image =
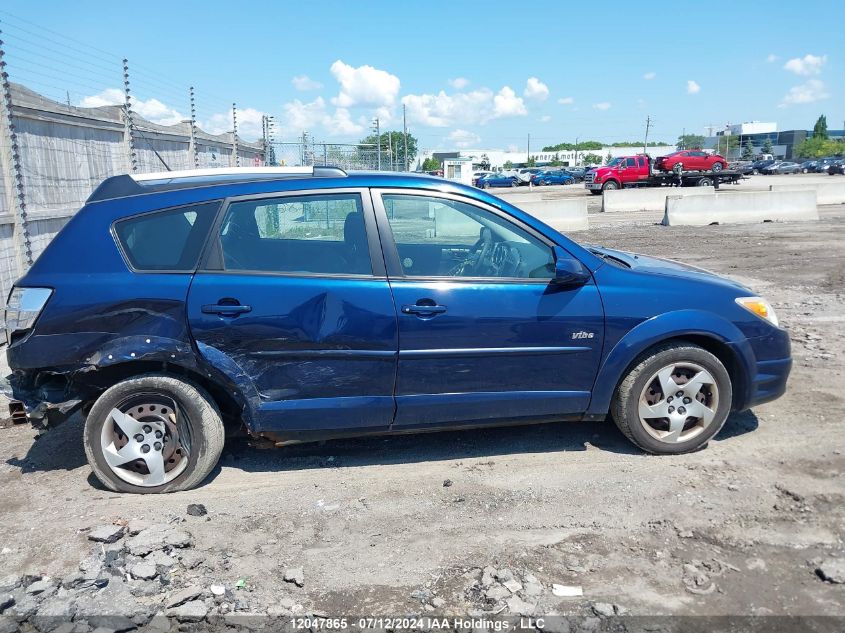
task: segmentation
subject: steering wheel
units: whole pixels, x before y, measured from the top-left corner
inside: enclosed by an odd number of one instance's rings
[[[493,276],[500,277],[511,277],[516,275],[519,266],[521,262],[521,256],[519,250],[515,247],[513,247],[504,242],[497,242],[493,248],[490,260]]]

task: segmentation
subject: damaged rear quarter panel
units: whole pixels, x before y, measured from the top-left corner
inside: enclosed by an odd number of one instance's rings
[[[240,389],[250,385],[236,385],[215,367],[211,366],[195,353],[186,320],[185,299],[191,279],[191,274],[127,274],[119,280],[104,281],[101,276],[65,277],[58,286],[34,333],[8,349],[9,362],[14,371],[11,383],[13,396],[26,404],[36,420],[40,418],[46,426],[58,423],[85,401],[93,399],[111,385],[103,381],[102,370],[119,365],[145,364],[153,362],[177,366],[208,378],[214,383],[224,385],[232,397],[242,405],[247,405]],[[240,406],[247,422],[250,418],[249,406]],[[156,298],[145,298],[144,294],[154,294]],[[39,281],[27,279],[34,286]]]

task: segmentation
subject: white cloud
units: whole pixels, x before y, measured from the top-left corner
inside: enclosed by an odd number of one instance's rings
[[[549,115],[544,115],[539,118],[539,121],[545,123],[551,121],[551,118],[553,118]]]
[[[154,98],[143,100],[131,97],[131,106],[133,111],[144,119],[160,125],[174,125],[186,119],[179,111]],[[119,89],[109,88],[95,95],[87,96],[79,101],[78,106],[89,108],[124,104],[124,93]]]
[[[331,72],[340,85],[340,92],[331,102],[342,109],[357,106],[391,106],[395,101],[400,89],[400,81],[398,77],[387,72],[368,65],[359,66],[355,68],[337,59],[330,68]]]
[[[687,80],[687,94],[696,94],[700,92],[701,88],[697,82],[693,80]]]
[[[601,102],[599,103],[593,104],[593,108],[597,110],[604,111],[609,110],[611,107],[611,103],[607,102]]]
[[[804,76],[817,75],[821,73],[823,67],[827,60],[827,55],[817,56],[808,54],[801,58],[794,58],[787,61],[783,68],[796,74]]]
[[[649,72],[648,72],[643,75],[643,79],[648,80],[652,80],[656,78],[656,72],[652,71],[651,71]]]
[[[318,81],[312,79],[306,75],[299,75],[292,78],[291,82],[295,89],[299,91],[305,91],[318,90],[323,88],[323,84]]]
[[[238,136],[247,139],[256,139],[262,136],[262,117],[267,113],[251,108],[237,108]],[[221,134],[233,131],[233,121],[231,109],[228,111],[214,114],[205,121],[199,121],[198,124],[201,129],[212,134]]]
[[[523,99],[517,96],[513,89],[508,86],[504,86],[494,97],[493,114],[493,118],[497,118],[513,116],[522,116],[527,114]]]
[[[454,129],[448,136],[449,141],[458,148],[466,148],[480,143],[481,139],[478,135],[470,131],[462,129]]]
[[[323,128],[327,134],[348,136],[360,134],[365,129],[361,122],[353,120],[349,110],[345,108],[336,108],[333,114],[328,111],[325,100],[321,96],[309,102],[303,102],[297,99],[282,105],[283,115],[280,127],[282,134],[289,136],[297,136],[306,130],[310,131],[319,126]]]
[[[779,58],[780,57],[774,54],[769,54],[766,59],[767,63],[772,63],[778,60]]]
[[[531,77],[527,80],[523,95],[529,99],[536,99],[542,101],[547,99],[549,95],[549,87],[536,77]]]
[[[458,90],[462,90],[469,84],[469,80],[463,77],[457,77],[448,81],[449,85]]]
[[[829,98],[829,94],[824,83],[820,80],[816,79],[810,79],[806,83],[792,87],[784,97],[780,107],[792,104],[804,104],[811,103]]]
[[[519,116],[527,114],[523,99],[517,96],[513,90],[506,86],[497,93],[493,93],[490,89],[482,88],[466,92],[460,92],[449,94],[444,91],[434,94],[413,94],[404,96],[401,102],[407,106],[408,119],[415,124],[433,127],[446,127],[457,124],[483,124],[493,119],[511,116]]]
[[[558,103],[564,105],[569,105],[573,104],[575,100],[574,99],[573,97],[564,97],[558,99]]]

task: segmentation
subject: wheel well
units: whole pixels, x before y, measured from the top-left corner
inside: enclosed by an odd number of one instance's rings
[[[175,364],[152,361],[134,361],[132,362],[120,363],[97,369],[93,374],[85,374],[84,382],[85,390],[83,410],[87,410],[104,390],[121,381],[137,376],[149,373],[161,373],[181,377],[203,388],[211,397],[219,408],[228,432],[242,427],[242,408],[233,395],[216,381],[195,371]]]
[[[738,408],[739,404],[745,401],[745,395],[747,387],[747,378],[735,354],[731,348],[717,339],[706,335],[685,335],[661,340],[655,343],[644,350],[627,366],[620,376],[617,385],[622,381],[632,368],[639,363],[640,359],[656,347],[673,343],[691,343],[704,349],[718,358],[726,368],[732,384],[732,410]]]

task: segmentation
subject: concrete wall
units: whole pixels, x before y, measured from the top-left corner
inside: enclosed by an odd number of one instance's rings
[[[667,196],[683,197],[693,195],[697,196],[712,195],[716,192],[713,187],[690,187],[686,188],[670,187],[655,187],[651,188],[624,189],[604,191],[602,195],[602,212],[661,211],[665,209]]]
[[[514,201],[516,206],[526,212],[559,231],[588,230],[587,198],[581,198],[574,198],[550,200],[544,200]]]
[[[805,184],[799,183],[795,184],[771,185],[769,191],[815,191],[817,195],[817,202],[819,205],[840,204],[845,203],[845,177],[838,180],[837,176],[830,177],[833,182],[827,183]]]
[[[663,224],[673,226],[681,225],[694,226],[704,226],[712,224],[747,223],[755,223],[769,221],[795,221],[818,220],[816,197],[815,191],[789,191],[769,192],[728,193],[721,193],[717,195],[687,196],[669,196],[666,200]]]

